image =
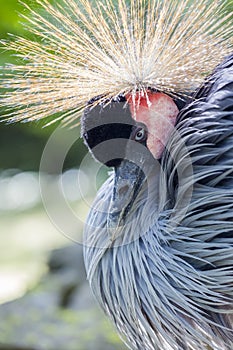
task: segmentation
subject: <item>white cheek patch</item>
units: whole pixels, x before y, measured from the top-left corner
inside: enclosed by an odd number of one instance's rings
[[[132,99],[128,99],[132,116],[137,122],[141,122],[147,126],[148,132],[147,146],[150,151],[155,159],[159,159],[161,156],[172,132],[174,128],[179,110],[172,98],[167,95],[163,93],[152,92],[148,91],[146,97],[142,96],[139,96],[135,104],[132,103]],[[138,100],[140,97],[140,101]]]

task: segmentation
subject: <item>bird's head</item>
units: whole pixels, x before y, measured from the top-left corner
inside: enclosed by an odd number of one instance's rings
[[[128,93],[125,97],[119,97],[116,101],[98,104],[93,107],[93,101],[91,101],[91,107],[87,107],[82,118],[82,135],[90,151],[97,160],[106,165],[114,168],[114,185],[111,196],[111,202],[108,213],[108,226],[113,229],[118,227],[124,225],[126,218],[132,207],[144,184],[148,183],[150,176],[157,168],[158,162],[162,155],[171,134],[174,128],[179,110],[174,100],[166,94],[150,90],[143,94],[138,92],[135,94]]]

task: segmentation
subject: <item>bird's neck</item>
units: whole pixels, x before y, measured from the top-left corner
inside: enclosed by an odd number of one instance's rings
[[[164,188],[161,192],[160,179],[160,170],[158,165],[147,173],[146,180],[143,184],[140,191],[135,200],[134,203],[125,219],[124,223],[117,231],[109,232],[111,241],[110,244],[111,247],[117,247],[121,245],[129,244],[134,241],[139,239],[141,235],[145,235],[155,225],[158,220],[159,215],[163,200]]]

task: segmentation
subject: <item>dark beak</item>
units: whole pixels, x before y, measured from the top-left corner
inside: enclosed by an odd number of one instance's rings
[[[115,168],[114,190],[113,191],[111,202],[108,214],[108,222],[107,222],[109,230],[116,230],[124,225],[125,220],[136,198],[139,193],[142,186],[145,180],[145,176],[144,173],[139,166],[132,162],[128,160],[123,160],[120,165]]]

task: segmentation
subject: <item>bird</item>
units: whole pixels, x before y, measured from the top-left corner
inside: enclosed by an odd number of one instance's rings
[[[38,40],[20,38],[2,43],[6,49],[13,50],[26,64],[6,65],[0,83],[2,89],[0,104],[5,108],[4,119],[9,122],[30,121],[47,118],[47,124],[60,120],[64,125],[77,124],[81,116],[81,134],[88,149],[95,159],[111,169],[109,177],[99,190],[88,215],[84,230],[84,258],[88,281],[97,301],[114,324],[129,348],[140,350],[232,350],[233,346],[233,67],[231,14],[225,13],[226,1],[150,0],[107,0],[92,2],[88,0],[64,0],[55,6],[44,0],[35,0],[43,9],[44,13],[31,9],[28,29]]]

